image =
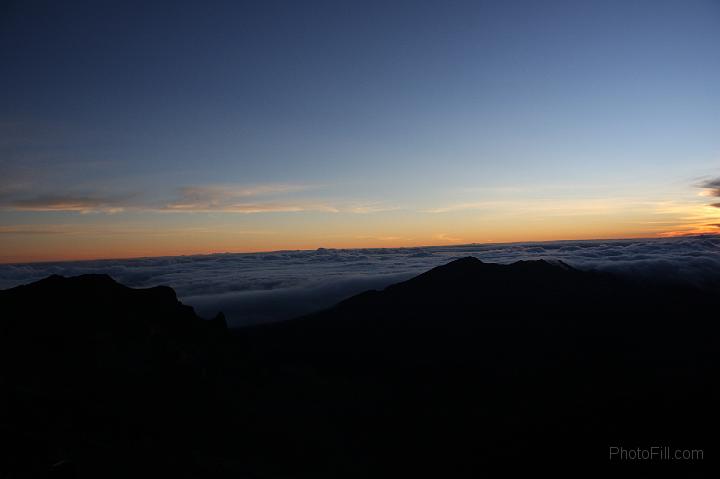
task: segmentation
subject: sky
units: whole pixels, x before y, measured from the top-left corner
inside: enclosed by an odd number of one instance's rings
[[[2,1],[0,21],[0,263],[303,249],[443,245],[572,239],[652,237],[718,232],[720,213],[720,4],[717,0],[489,1],[273,1],[137,2],[133,1],[49,2]]]

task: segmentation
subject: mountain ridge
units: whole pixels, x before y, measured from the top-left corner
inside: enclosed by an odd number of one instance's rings
[[[607,462],[608,445],[672,444],[710,449],[717,444],[714,408],[720,392],[713,378],[718,368],[718,326],[710,320],[720,304],[718,292],[651,282],[645,283],[547,261],[522,261],[503,266],[466,256],[380,291],[366,291],[323,311],[281,323],[227,330],[222,316],[205,321],[180,302],[170,287],[131,289],[104,275],[53,277],[0,292],[0,380],[8,393],[1,398],[0,436],[8,445],[0,458],[4,474],[44,474],[62,463],[76,477],[125,477],[140,468],[178,477],[355,477],[442,474],[472,478],[496,465],[526,461],[557,472],[573,466],[611,467],[613,474],[633,476],[636,470]],[[676,472],[667,466],[652,472]]]

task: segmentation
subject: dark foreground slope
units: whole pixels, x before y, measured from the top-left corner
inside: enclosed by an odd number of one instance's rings
[[[0,292],[0,382],[2,389],[0,400],[0,477],[43,477],[43,473],[70,478],[79,473],[85,477],[126,477],[152,464],[161,469],[176,469],[178,459],[193,451],[192,434],[174,435],[179,431],[204,431],[203,421],[219,420],[211,415],[218,375],[226,359],[224,355],[227,333],[224,317],[208,321],[198,318],[190,307],[182,305],[171,288],[163,287],[136,290],[120,285],[105,275],[87,275],[70,278],[53,276],[35,283]]]
[[[82,477],[123,476],[150,469],[178,477],[411,477],[477,477],[497,466],[511,469],[520,465],[584,475],[600,474],[689,476],[711,473],[717,457],[718,331],[715,318],[720,302],[719,293],[666,282],[641,283],[542,261],[497,266],[466,257],[394,286],[357,295],[326,311],[289,322],[225,332],[221,320],[201,321],[166,288],[132,291],[105,277],[54,278],[0,293],[3,397],[0,430],[8,445],[3,451],[3,474],[74,472]],[[609,446],[703,449],[704,459],[692,461],[609,461]]]
[[[717,460],[717,424],[719,360],[717,314],[720,294],[675,283],[671,277],[643,283],[604,274],[578,271],[564,264],[541,261],[521,262],[510,265],[487,264],[466,257],[379,292],[371,291],[346,300],[334,308],[303,319],[248,331],[247,345],[268,361],[305,365],[309,370],[322,370],[331,381],[348,385],[356,396],[348,402],[356,409],[343,415],[341,429],[356,432],[349,439],[360,461],[370,458],[385,467],[472,477],[494,465],[509,467],[519,462],[552,470],[605,470],[609,473],[648,474],[705,473]],[[655,464],[609,461],[609,446],[631,448],[661,446],[704,449],[704,461],[659,461]]]

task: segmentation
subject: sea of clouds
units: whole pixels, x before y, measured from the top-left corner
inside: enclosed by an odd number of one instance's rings
[[[645,239],[568,241],[405,248],[365,249],[326,249],[245,254],[235,253],[189,256],[110,260],[0,265],[0,290],[40,279],[52,274],[68,276],[92,273],[108,274],[123,284],[134,287],[165,285],[173,287],[182,301],[193,306],[200,315],[209,317],[220,311],[224,312],[231,326],[287,319],[328,307],[349,296],[370,289],[380,289],[460,257],[473,256],[487,262],[509,263],[520,260],[535,259],[561,260],[577,268],[591,270],[600,270],[651,278],[664,278],[714,287],[720,286],[720,235],[705,235],[689,237]]]

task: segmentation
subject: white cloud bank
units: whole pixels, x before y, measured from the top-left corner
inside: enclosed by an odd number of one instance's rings
[[[172,286],[184,302],[193,306],[201,315],[210,316],[219,311],[224,311],[232,325],[287,319],[329,306],[344,298],[368,289],[377,289],[408,278],[458,257],[474,256],[488,262],[508,263],[524,259],[559,259],[581,269],[599,270],[630,274],[641,277],[666,278],[717,287],[720,283],[720,235],[673,238],[490,244],[387,249],[320,249],[312,251],[282,251],[269,253],[225,254],[136,259],[0,265],[0,288],[6,288],[40,279],[51,274],[72,275],[91,273],[107,273],[123,284],[135,287],[145,287],[163,284]]]

